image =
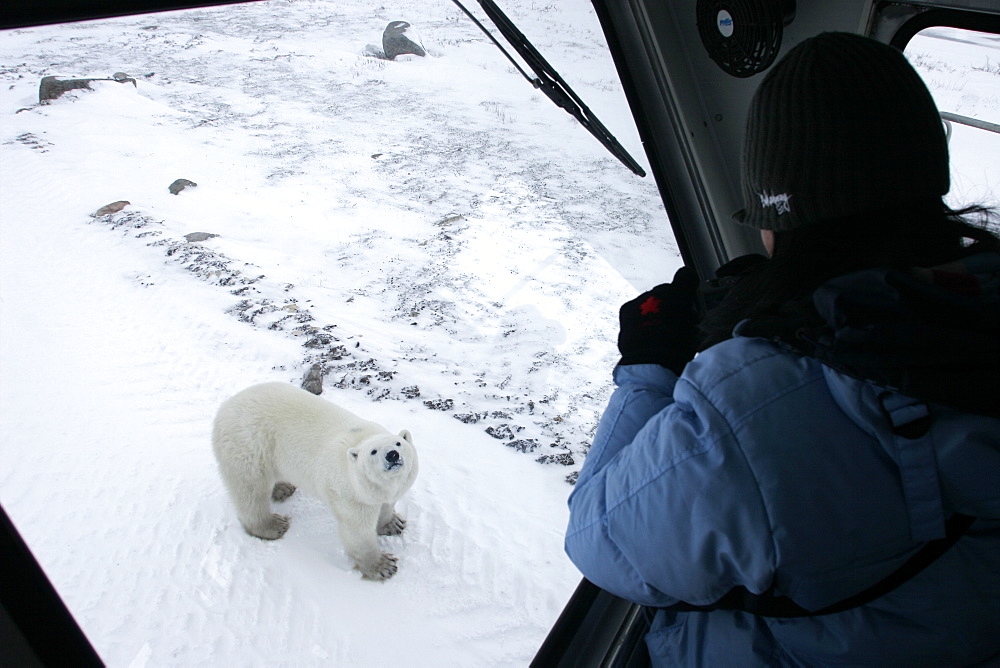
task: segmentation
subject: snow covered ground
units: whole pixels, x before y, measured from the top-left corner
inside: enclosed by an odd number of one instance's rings
[[[912,38],[905,49],[905,53],[929,87],[941,112],[949,112],[1000,126],[1000,36],[950,28],[930,28],[922,31]],[[980,204],[1000,208],[1000,134],[952,122],[949,148],[951,157],[952,183],[947,199],[953,207]]]
[[[111,666],[524,666],[530,660],[580,577],[561,551],[566,498],[608,394],[619,303],[671,275],[680,262],[653,181],[632,176],[572,119],[528,85],[451,2],[277,0],[249,5],[5,32],[0,44],[0,500],[104,660]],[[284,539],[269,544],[244,534],[219,481],[209,443],[211,420],[220,401],[251,384],[274,379],[298,384],[312,367],[324,375],[324,397],[396,430],[410,428],[421,454],[421,476],[399,506],[409,523],[404,535],[381,540],[399,559],[400,572],[387,583],[362,582],[340,546],[334,520],[318,500],[298,494],[283,505],[293,524]],[[508,0],[502,7],[639,162],[644,156],[588,0]],[[389,62],[364,55],[391,20],[407,20],[429,55]],[[980,150],[984,135],[957,130],[953,147],[970,173],[1000,173],[1000,150]],[[37,106],[40,78],[109,77],[120,70],[137,79],[137,85],[102,82]],[[976,88],[993,96],[971,112],[997,115],[996,86],[987,68]],[[121,199],[131,203],[117,214],[95,217],[98,208]],[[974,74],[964,68],[941,81],[945,91]],[[178,177],[198,183],[174,196],[167,188]],[[195,231],[218,235],[196,243],[184,238]]]
[[[609,389],[618,304],[675,269],[679,262],[654,185],[629,173],[571,118],[517,75],[495,47],[449,2],[336,2],[274,2],[10,32],[0,35],[0,145],[2,425],[0,499],[102,657],[110,666],[302,665],[526,665],[580,578],[562,551],[566,496]],[[325,374],[325,397],[389,427],[413,431],[421,456],[421,474],[401,505],[409,529],[382,544],[400,558],[398,576],[383,584],[362,581],[341,548],[332,516],[316,499],[297,495],[284,505],[293,525],[283,540],[268,544],[243,533],[218,478],[209,443],[212,415],[222,400],[250,384],[274,379],[298,384],[313,365]],[[595,17],[585,0],[558,6],[512,1],[504,7],[637,159],[642,152]],[[429,54],[388,62],[363,55],[391,20],[408,20]],[[137,79],[137,86],[107,81],[37,106],[40,78],[109,77],[120,70]],[[131,203],[119,213],[93,218],[98,208],[121,199]],[[172,195],[167,186],[180,177],[199,184]],[[184,236],[195,231],[220,235],[190,244]]]

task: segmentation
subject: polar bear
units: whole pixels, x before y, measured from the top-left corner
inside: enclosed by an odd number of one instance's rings
[[[340,535],[347,553],[366,579],[385,580],[395,575],[397,558],[380,551],[376,535],[398,535],[407,523],[394,511],[394,503],[411,487],[419,467],[411,433],[405,430],[394,436],[384,428],[293,385],[279,382],[251,386],[224,402],[218,412],[213,427],[213,447],[222,477],[245,531],[267,541],[281,538],[290,526],[288,517],[272,513],[270,501],[283,501],[299,487],[326,501],[338,521]]]

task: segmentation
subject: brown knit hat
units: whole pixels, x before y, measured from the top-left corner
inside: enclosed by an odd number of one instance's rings
[[[897,207],[911,207],[916,202],[939,198],[949,191],[948,149],[944,129],[934,102],[923,81],[899,50],[877,41],[849,33],[824,33],[796,45],[763,79],[750,103],[743,152],[742,190],[746,209],[735,216],[738,222],[755,228],[786,230],[861,213]]]

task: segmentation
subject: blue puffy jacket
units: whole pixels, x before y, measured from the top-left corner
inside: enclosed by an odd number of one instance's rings
[[[786,619],[759,617],[742,611],[658,612],[646,640],[655,666],[929,666],[1000,665],[1000,419],[930,403],[932,420],[926,436],[912,441],[894,435],[889,409],[926,406],[867,381],[848,376],[770,340],[738,336],[702,352],[679,377],[659,365],[617,366],[616,388],[570,499],[571,516],[565,543],[567,552],[586,578],[615,595],[652,607],[668,607],[680,601],[708,606],[739,586],[754,594],[772,591],[814,611],[870,588],[898,568],[926,542],[944,535],[944,521],[954,512],[979,518],[949,551],[897,589],[862,607],[824,616]],[[976,303],[991,313],[1000,313],[998,301],[992,293]],[[1000,379],[981,392],[996,397]],[[991,263],[994,283],[1000,262]]]

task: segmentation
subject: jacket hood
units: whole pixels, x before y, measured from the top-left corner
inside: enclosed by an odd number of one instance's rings
[[[940,267],[915,268],[908,271],[880,268],[849,273],[826,282],[809,298],[787,304],[780,313],[744,321],[734,330],[736,335],[769,338],[852,377],[859,378],[921,400],[936,403],[972,413],[1000,417],[1000,283],[1000,253],[980,253]]]

